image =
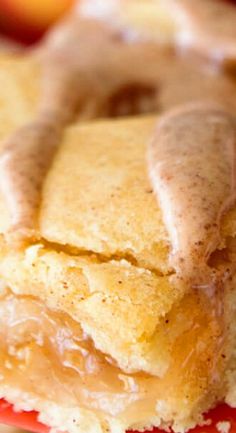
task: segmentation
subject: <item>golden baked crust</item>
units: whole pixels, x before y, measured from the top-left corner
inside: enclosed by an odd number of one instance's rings
[[[58,152],[45,182],[40,213],[40,230],[41,242],[18,252],[2,247],[0,268],[5,281],[19,294],[36,293],[53,308],[59,308],[81,321],[97,343],[98,347],[118,360],[123,367],[130,370],[142,369],[156,373],[158,369],[156,352],[151,360],[146,359],[146,346],[152,339],[161,317],[168,313],[173,304],[179,301],[188,288],[184,287],[173,287],[170,281],[172,271],[168,265],[169,241],[156,200],[152,192],[147,175],[145,158],[146,146],[156,122],[155,118],[108,122],[103,122],[70,128],[65,135],[65,139]],[[235,226],[228,223],[228,216],[224,223],[225,236],[235,236]],[[7,226],[7,212],[2,212],[1,217],[1,230],[3,234]],[[102,303],[104,293],[109,303]],[[108,326],[112,318],[113,326]],[[4,210],[4,201],[0,206]]]
[[[15,251],[4,243],[4,232],[7,226],[7,214],[1,214],[1,252],[0,273],[5,283],[16,295],[30,295],[41,299],[48,308],[69,314],[90,335],[97,348],[114,359],[125,372],[145,371],[165,379],[165,390],[160,385],[157,403],[157,413],[150,422],[156,424],[165,422],[172,423],[177,431],[187,428],[199,419],[199,414],[217,400],[221,399],[229,392],[224,373],[225,364],[218,360],[218,370],[224,379],[220,386],[211,382],[211,364],[219,356],[217,343],[218,335],[217,323],[209,317],[209,307],[185,286],[177,285],[173,279],[173,272],[168,265],[169,241],[156,200],[151,190],[146,169],[146,145],[151,135],[157,119],[149,117],[123,121],[104,121],[68,128],[44,185],[40,217],[40,242]],[[235,235],[235,209],[225,219],[223,226],[224,239],[231,238]],[[199,349],[188,365],[188,356],[193,346]],[[228,319],[232,320],[232,309],[229,301]],[[194,330],[193,323],[198,323],[197,335]],[[15,402],[14,396],[8,391],[9,398]],[[181,365],[185,365],[184,373]]]
[[[160,317],[168,311],[174,300],[178,299],[183,289],[174,289],[168,286],[168,278],[160,273],[169,274],[167,261],[168,245],[167,236],[155,198],[150,190],[150,185],[147,178],[145,162],[145,148],[156,119],[138,120],[133,121],[97,124],[71,128],[66,134],[65,141],[59,150],[45,183],[40,214],[40,232],[42,239],[42,246],[32,246],[25,251],[14,252],[10,249],[9,253],[2,257],[1,268],[5,281],[16,288],[18,293],[35,293],[35,289],[51,307],[58,307],[80,320],[84,317],[84,324],[91,334],[97,333],[97,346],[117,359],[127,369],[133,370],[137,369],[154,370],[147,358],[150,350],[148,341],[152,336]],[[112,299],[107,303],[102,302],[104,293]],[[159,369],[154,355],[155,369]],[[108,325],[112,318],[113,326]],[[115,337],[118,332],[121,339]],[[129,345],[130,354],[126,352]],[[13,279],[11,284],[9,277]],[[167,290],[170,296],[166,296]]]
[[[235,371],[234,338],[235,334],[234,287],[230,284],[225,293],[225,300],[227,311],[227,324],[230,328],[225,355],[221,358],[218,345],[219,330],[218,325],[209,314],[209,304],[184,285],[176,284],[174,273],[169,264],[170,241],[148,178],[146,164],[146,148],[157,119],[152,117],[121,121],[105,121],[67,128],[63,139],[44,184],[39,216],[39,241],[16,250],[8,246],[4,239],[9,223],[9,217],[4,200],[0,196],[0,275],[4,282],[0,292],[3,297],[6,284],[15,295],[40,299],[51,310],[66,314],[81,325],[99,350],[114,360],[125,373],[143,372],[157,376],[161,380],[156,395],[156,411],[138,423],[141,428],[151,425],[172,425],[176,431],[183,431],[197,423],[202,413],[217,401],[226,398],[231,404],[235,403]],[[0,78],[1,90],[0,111],[1,115],[0,138],[4,138],[17,127],[30,121],[36,112],[40,89],[40,65],[32,58],[21,58],[13,57],[0,60]],[[56,427],[62,426],[71,433],[100,433],[109,427],[113,433],[121,432],[136,425],[119,418],[102,416],[83,408],[63,407],[62,415],[59,407],[33,394],[22,395],[20,390],[0,387],[0,396],[5,397],[22,408],[27,407],[40,410],[42,420]],[[236,232],[236,208],[226,215],[222,225],[223,240],[221,247],[231,249]],[[220,88],[213,77],[206,80],[201,90],[205,94],[211,83],[216,82],[215,92],[231,107],[234,84],[222,76]],[[172,89],[163,83],[162,102],[168,106],[184,99],[180,87],[173,102]],[[212,370],[214,366],[222,379],[220,385],[212,380]],[[193,75],[188,75],[188,83],[195,82],[195,71],[190,68]],[[171,83],[171,69],[165,71]],[[181,78],[181,67],[176,69]],[[234,261],[230,255],[229,262]]]

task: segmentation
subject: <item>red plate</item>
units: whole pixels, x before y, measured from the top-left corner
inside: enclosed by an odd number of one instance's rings
[[[4,401],[5,400],[0,400],[0,423],[6,424],[14,426],[28,430],[34,433],[49,433],[50,429],[37,421],[38,416],[37,412],[15,412],[10,404]],[[191,430],[191,433],[220,433],[216,426],[218,422],[226,421],[230,421],[230,428],[228,433],[236,433],[236,409],[233,409],[225,405],[221,405],[216,408],[209,413],[205,418],[211,420],[211,424]],[[164,433],[158,429],[154,429],[152,433]]]
[[[24,429],[28,430],[34,433],[49,433],[49,429],[45,426],[37,421],[38,416],[37,412],[14,412],[12,405],[8,403],[4,400],[0,400],[0,423],[15,426]]]

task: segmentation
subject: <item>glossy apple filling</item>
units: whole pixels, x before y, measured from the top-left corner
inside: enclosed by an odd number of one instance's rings
[[[142,422],[156,412],[162,416],[171,417],[176,411],[180,417],[187,417],[208,394],[209,388],[217,389],[220,379],[222,353],[219,349],[219,329],[209,314],[207,306],[196,298],[194,294],[188,295],[185,300],[163,319],[163,330],[159,331],[160,339],[167,338],[171,355],[166,373],[161,379],[144,373],[128,374],[120,370],[112,360],[97,350],[90,339],[82,330],[79,324],[66,315],[47,309],[43,303],[31,297],[18,297],[9,293],[0,299],[0,387],[5,385],[60,404],[77,405],[122,418],[130,423]]]

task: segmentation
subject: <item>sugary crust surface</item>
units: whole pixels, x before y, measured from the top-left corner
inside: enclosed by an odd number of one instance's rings
[[[122,367],[130,371],[140,369],[161,375],[168,364],[168,350],[155,350],[159,324],[173,306],[178,304],[189,288],[173,285],[171,277],[172,272],[168,264],[169,242],[157,202],[151,190],[146,169],[146,145],[151,135],[156,122],[153,117],[133,120],[100,122],[92,124],[72,127],[65,134],[65,138],[58,152],[45,182],[40,213],[40,230],[41,242],[24,250],[14,251],[2,245],[1,252],[1,275],[16,293],[35,294],[40,297],[52,308],[61,309],[80,322],[93,339],[98,348],[114,357]],[[223,227],[226,236],[234,236],[234,227],[227,218]],[[1,222],[2,233],[7,224],[2,215]]]
[[[150,138],[156,118],[143,120],[106,122],[92,125],[72,128],[68,133],[64,145],[59,151],[45,185],[40,218],[42,236],[49,241],[72,246],[82,250],[92,251],[108,257],[112,255],[130,258],[141,266],[162,271],[167,271],[166,257],[167,249],[167,233],[161,221],[161,216],[147,176],[146,163],[145,158],[146,146]],[[61,208],[60,216],[54,211]],[[75,188],[66,186],[75,184]]]
[[[113,357],[125,371],[143,370],[163,377],[170,363],[170,350],[175,347],[176,336],[184,334],[184,325],[200,315],[199,307],[188,293],[188,287],[174,285],[172,277],[173,270],[168,266],[169,241],[159,208],[150,186],[146,166],[146,147],[157,121],[153,116],[139,119],[116,121],[105,121],[72,127],[67,130],[44,185],[39,218],[41,240],[36,244],[17,251],[7,247],[3,238],[9,222],[5,202],[0,197],[0,227],[1,231],[0,272],[2,278],[16,294],[32,295],[41,298],[49,308],[63,311],[79,321],[99,349]],[[209,386],[205,371],[207,359],[214,359],[215,345],[207,344],[213,339],[204,325],[197,337],[207,342],[205,348],[195,362],[191,375],[180,380],[178,372],[185,352],[179,349],[175,377],[170,377],[173,394],[169,401],[169,407],[159,405],[158,414],[149,423],[159,424],[162,417],[169,420],[175,417],[174,410],[178,409],[177,431],[183,430],[196,422],[199,413],[214,401],[215,395],[202,398]],[[9,65],[10,77],[6,81],[7,66],[1,74],[10,87],[4,87],[0,109],[2,118],[0,133],[2,139],[16,127],[31,119],[37,107],[37,65],[27,61],[18,63],[17,80]],[[55,426],[62,425],[72,433],[99,433],[105,430],[108,423],[113,433],[123,432],[128,426],[122,425],[116,420],[101,420],[91,413],[79,409],[63,408],[64,422],[59,415],[58,408],[51,406],[46,408],[45,402],[37,402],[35,395],[32,399],[32,408],[38,408],[42,413],[41,417],[48,422],[55,418]],[[225,217],[222,224],[223,248],[227,238],[233,238],[236,233],[236,208]],[[2,394],[14,402],[24,398],[14,390],[1,390]],[[235,368],[233,360],[228,375],[228,383],[234,381]],[[13,97],[17,92],[16,114],[12,109],[9,93]],[[227,398],[233,404],[235,398],[232,385]],[[217,391],[217,398],[222,397],[227,393],[224,383],[224,389]],[[29,81],[28,91],[24,93],[26,76]],[[73,427],[73,418],[76,411],[77,424]],[[199,386],[199,376],[204,384]],[[35,67],[35,78],[31,79]],[[166,331],[170,319],[171,327]],[[18,89],[13,90],[15,81]],[[19,76],[23,80],[20,86]],[[204,323],[204,316],[199,320]]]

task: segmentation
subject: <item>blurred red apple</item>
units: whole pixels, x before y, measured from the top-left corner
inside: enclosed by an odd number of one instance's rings
[[[45,30],[71,8],[75,0],[0,0],[0,30],[6,34],[25,42],[32,42],[42,35]]]

